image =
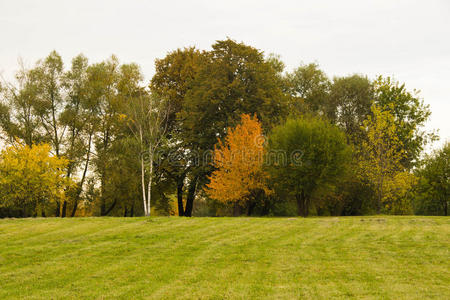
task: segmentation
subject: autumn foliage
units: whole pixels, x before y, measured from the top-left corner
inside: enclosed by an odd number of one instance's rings
[[[207,186],[206,193],[212,198],[224,203],[235,203],[243,207],[247,207],[255,203],[258,197],[262,192],[269,193],[266,183],[268,176],[263,169],[263,164],[265,151],[261,125],[256,116],[252,117],[246,113],[241,116],[241,122],[234,128],[229,128],[227,136],[223,140],[219,140],[214,149],[214,159],[213,163],[216,169],[209,178],[210,182]]]
[[[72,181],[64,175],[64,170],[68,164],[68,160],[50,154],[51,147],[47,144],[42,144],[29,146],[18,142],[18,143],[3,150],[0,155],[0,207],[20,207],[23,211],[23,216],[34,213],[40,212],[44,217],[47,206],[56,202],[65,200],[65,190],[74,184]]]

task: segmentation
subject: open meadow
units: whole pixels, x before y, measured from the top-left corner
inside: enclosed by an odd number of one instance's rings
[[[420,299],[427,298],[450,299],[450,217],[407,217],[377,216],[372,217],[276,218],[183,218],[173,217],[139,218],[68,218],[0,219],[0,299],[13,298],[41,299],[150,298],[180,299],[267,298],[274,299],[317,298]]]

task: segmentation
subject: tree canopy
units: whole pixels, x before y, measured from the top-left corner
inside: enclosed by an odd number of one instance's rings
[[[55,175],[52,182],[65,181],[52,185],[47,182],[36,188],[40,196],[3,191],[0,216],[30,216],[39,213],[60,217],[88,215],[134,216],[177,213],[182,216],[236,214],[246,209],[247,213],[281,215],[390,213],[395,214],[424,213],[447,214],[446,148],[431,156],[424,155],[424,148],[438,137],[423,127],[430,118],[430,110],[416,89],[407,89],[405,84],[385,76],[370,78],[362,73],[330,78],[316,63],[307,63],[287,71],[279,55],[266,53],[250,45],[227,38],[216,42],[207,50],[188,47],[173,50],[155,61],[155,74],[147,83],[138,63],[122,63],[114,54],[102,61],[92,63],[82,54],[75,56],[69,65],[65,65],[61,56],[54,50],[30,67],[21,66],[13,81],[0,82],[0,136],[5,158],[1,180],[8,191],[14,184],[21,190],[20,175],[35,183],[47,165],[60,164],[47,172]],[[33,169],[23,174],[5,172],[15,161],[12,156],[35,156],[42,164],[21,166],[22,170]],[[261,145],[253,142],[266,135],[269,142]],[[52,188],[56,194],[45,194]],[[66,184],[64,191],[57,187]]]

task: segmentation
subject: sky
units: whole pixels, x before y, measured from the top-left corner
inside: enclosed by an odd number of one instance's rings
[[[54,50],[58,51],[68,67],[72,58],[82,52],[93,62],[101,61],[115,53],[123,63],[135,62],[140,65],[148,81],[154,73],[154,60],[165,56],[168,52],[181,47],[192,46],[207,50],[217,40],[231,38],[262,50],[267,54],[274,53],[280,55],[289,71],[303,63],[315,62],[331,77],[361,73],[373,78],[378,75],[393,76],[396,80],[405,83],[408,90],[418,89],[426,104],[430,105],[432,116],[426,126],[427,130],[437,129],[442,140],[433,145],[433,149],[450,140],[450,29],[450,1],[411,1],[344,1],[264,1],[229,1],[142,1],[137,0],[117,1],[106,0],[48,1],[0,0],[0,72],[5,79],[12,78],[18,67],[18,57],[22,58],[28,67]]]

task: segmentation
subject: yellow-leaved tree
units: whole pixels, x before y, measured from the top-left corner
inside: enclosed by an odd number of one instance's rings
[[[266,184],[268,177],[267,173],[263,169],[263,164],[265,151],[261,125],[256,116],[252,117],[246,113],[241,116],[241,122],[234,128],[229,128],[227,135],[223,140],[219,140],[214,149],[213,163],[216,169],[209,178],[210,181],[207,185],[206,192],[208,196],[223,203],[234,203],[247,209],[247,214],[250,215],[254,207],[264,194],[271,193]]]
[[[40,214],[45,217],[45,211],[48,204],[58,201],[64,200],[66,190],[72,185],[72,181],[64,175],[68,163],[67,159],[55,156],[50,153],[51,147],[47,144],[42,144],[29,146],[19,142],[3,150],[0,155],[0,206],[22,211],[22,217]]]
[[[389,110],[383,110],[374,104],[371,109],[372,113],[363,123],[362,129],[367,133],[367,139],[361,143],[360,153],[359,168],[361,178],[373,186],[377,199],[377,212],[380,213],[383,207],[386,212],[398,214],[410,213],[410,204],[407,199],[407,195],[415,181],[415,177],[405,169],[401,162],[405,155],[403,144],[398,137],[396,124],[394,117]]]

